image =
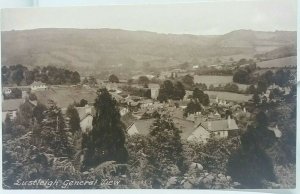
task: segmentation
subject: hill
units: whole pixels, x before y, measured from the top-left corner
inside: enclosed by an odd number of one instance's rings
[[[114,69],[120,71],[137,69],[141,70],[141,67],[167,67],[176,65],[186,62],[196,63],[200,61],[204,58],[213,57],[241,55],[245,54],[252,56],[292,44],[296,42],[296,32],[287,32],[283,31],[269,32],[262,32],[247,30],[240,30],[231,32],[227,34],[219,36],[162,34],[152,32],[111,29],[33,29],[35,30],[12,31],[6,31],[2,32],[2,65],[22,64],[28,66],[43,66],[51,64],[73,68],[87,72],[88,71]]]

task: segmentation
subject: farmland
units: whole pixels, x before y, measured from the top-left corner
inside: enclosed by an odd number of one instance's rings
[[[209,85],[219,86],[220,84],[223,85],[230,83],[233,83],[233,76],[221,76],[203,75],[195,75],[194,78],[194,83],[202,83],[206,84],[207,87],[211,86]],[[249,85],[244,84],[240,84],[234,83],[239,86],[239,90],[246,90]]]
[[[88,101],[88,103],[93,103],[95,98],[96,98],[96,92],[90,89],[85,88],[80,86],[76,87],[64,86],[66,87],[52,87],[44,91],[36,91],[34,92],[40,102],[46,105],[46,103],[47,105],[49,100],[54,100],[52,101],[56,102],[59,107],[67,107],[71,104],[75,102],[79,102],[82,98]]]
[[[219,98],[217,99],[229,101],[242,102],[246,102],[252,98],[252,95],[248,95],[235,93],[228,92],[216,91],[205,91],[205,93],[209,95],[210,99],[213,99],[217,97]]]
[[[194,78],[194,83],[203,83],[207,85],[209,87],[211,85],[218,86],[220,84],[224,84],[231,83],[232,81],[232,76],[219,76],[203,75],[195,75]]]
[[[264,68],[273,68],[290,67],[296,67],[297,63],[297,57],[295,56],[292,56],[288,57],[281,58],[265,61],[259,62],[257,63],[257,67]]]

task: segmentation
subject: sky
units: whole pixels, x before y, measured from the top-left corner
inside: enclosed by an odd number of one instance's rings
[[[43,28],[68,28],[91,29],[107,28],[131,30],[151,31],[161,33],[183,34],[212,35],[224,34],[234,30],[245,29],[264,31],[286,30],[293,31],[297,30],[297,0],[217,0],[219,1],[208,0],[199,2],[187,3],[178,0],[176,4],[160,3],[154,0],[154,4],[120,5],[108,6],[78,7],[80,6],[68,7],[34,8],[26,8],[4,9],[1,13],[1,27],[3,31]]]

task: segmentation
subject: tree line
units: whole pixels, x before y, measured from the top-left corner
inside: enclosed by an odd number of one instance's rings
[[[21,85],[29,85],[33,83],[35,81],[40,81],[46,84],[52,85],[69,84],[76,84],[80,83],[80,74],[76,71],[71,71],[63,68],[59,68],[51,65],[43,67],[35,67],[31,70],[27,68],[27,67],[20,64],[16,65],[6,66],[2,66],[1,70],[1,74],[2,82],[5,85],[14,85],[12,84]]]

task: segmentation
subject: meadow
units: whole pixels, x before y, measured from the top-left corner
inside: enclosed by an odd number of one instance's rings
[[[281,58],[265,61],[259,62],[257,63],[257,67],[264,68],[273,68],[290,67],[296,67],[297,63],[297,56],[292,56],[288,57]]]

